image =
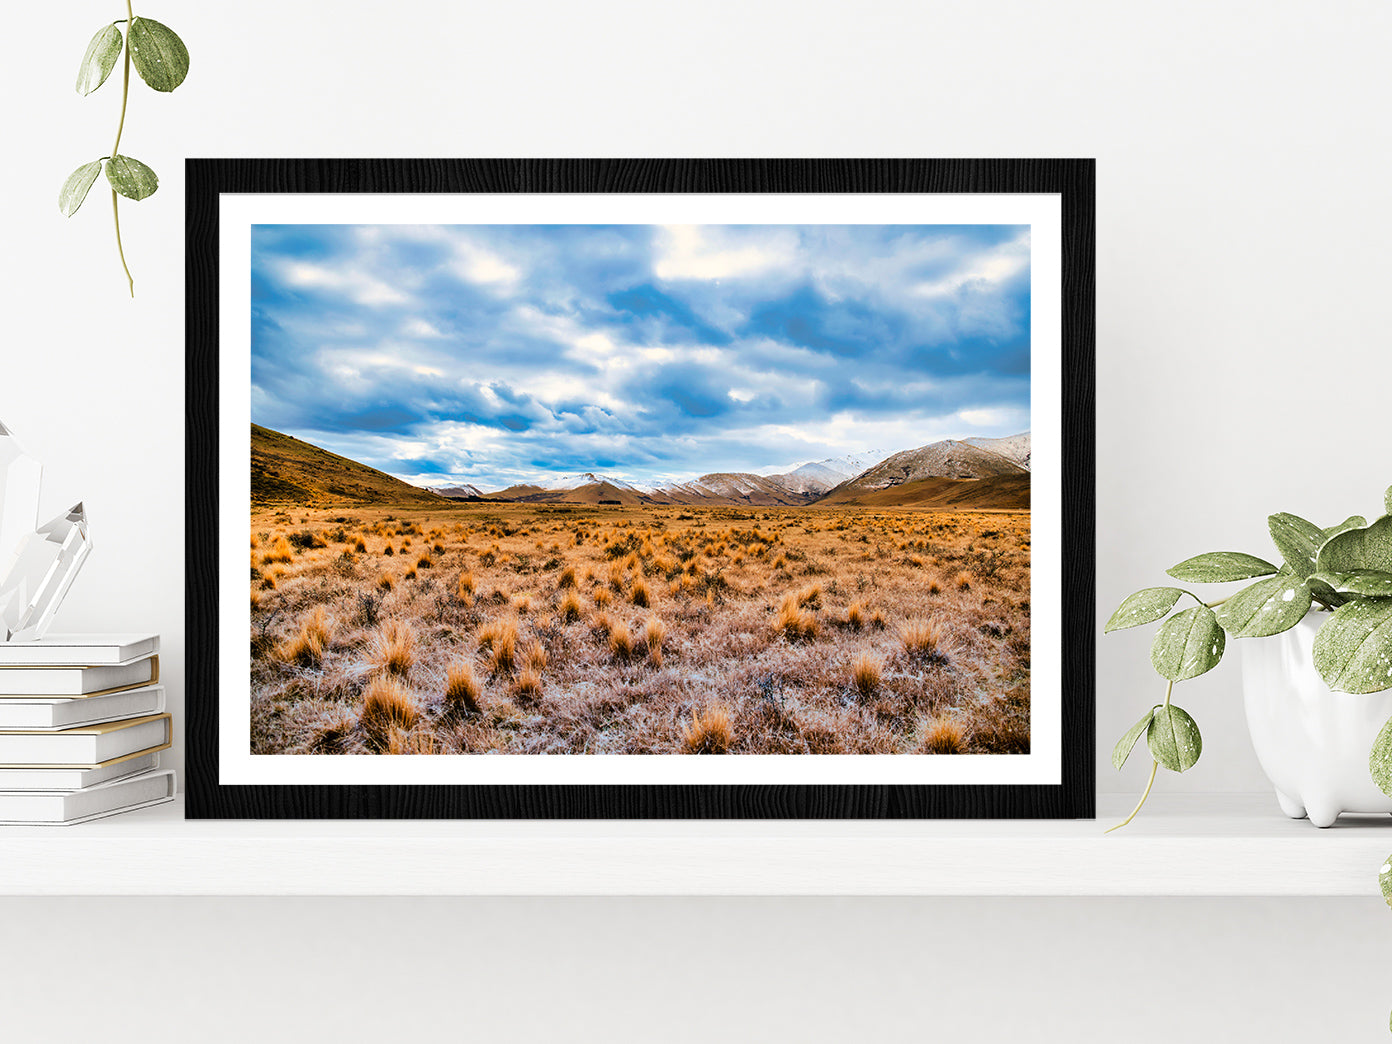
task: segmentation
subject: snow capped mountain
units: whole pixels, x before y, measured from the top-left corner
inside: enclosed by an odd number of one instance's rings
[[[956,480],[973,480],[1012,474],[1024,474],[1027,469],[999,453],[960,440],[944,440],[928,445],[895,453],[868,470],[837,487],[836,493],[844,495],[869,492],[928,478],[940,478]]]
[[[481,497],[485,495],[479,488],[470,484],[463,484],[458,486],[442,487],[434,487],[430,490],[439,495],[452,498],[469,497]]]
[[[811,493],[824,492],[863,472],[890,455],[892,451],[868,450],[858,453],[804,464],[790,472],[765,476],[796,492]]]
[[[586,472],[557,479],[546,479],[543,488],[550,490],[569,490],[576,489],[589,485],[608,484],[617,488],[640,493],[646,491],[642,488],[611,476]]]
[[[995,452],[1028,470],[1030,469],[1031,447],[1031,432],[1026,432],[996,439],[975,437],[962,440],[968,444]]]

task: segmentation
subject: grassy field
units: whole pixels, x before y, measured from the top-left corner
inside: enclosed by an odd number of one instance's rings
[[[888,508],[663,508],[461,503],[314,509],[260,507],[251,512],[251,707],[253,753],[654,753],[932,753],[1027,753],[1030,740],[1029,512],[933,512]]]

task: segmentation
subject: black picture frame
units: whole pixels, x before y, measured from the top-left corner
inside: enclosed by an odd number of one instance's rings
[[[791,818],[1090,818],[1095,815],[1094,736],[1094,428],[1095,162],[1090,159],[189,159],[186,164],[187,600],[186,815],[191,818]],[[1062,322],[1063,520],[1062,605],[1033,607],[1036,613],[1058,611],[1063,619],[1061,781],[1056,785],[657,785],[653,786],[359,785],[232,786],[219,784],[218,578],[219,200],[223,193],[530,193],[1057,193],[1062,205]]]

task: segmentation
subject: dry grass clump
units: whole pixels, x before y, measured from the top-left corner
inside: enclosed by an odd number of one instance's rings
[[[857,694],[863,699],[872,698],[880,689],[882,677],[882,667],[880,661],[868,653],[861,653],[854,662],[852,669],[852,681]]]
[[[385,593],[392,591],[395,585],[393,578],[389,575],[384,573],[379,578],[377,582],[377,588],[380,592]]]
[[[290,564],[293,560],[293,552],[290,544],[284,535],[279,535],[273,542],[270,548],[262,557],[261,561],[263,565],[270,565],[279,563]]]
[[[817,637],[818,625],[815,616],[802,610],[795,595],[789,595],[781,604],[773,625],[775,630],[790,642],[809,641]]]
[[[473,572],[469,570],[462,573],[458,578],[456,592],[458,600],[467,604],[471,602],[477,588],[476,579]]]
[[[479,713],[482,709],[482,686],[469,662],[457,661],[450,664],[447,673],[445,692],[445,702],[448,707],[470,713]]]
[[[923,732],[922,748],[926,754],[956,754],[963,752],[965,737],[965,729],[961,724],[951,719],[938,717],[931,721]]]
[[[279,650],[282,660],[308,667],[316,667],[320,665],[331,640],[331,626],[323,607],[319,606],[301,625],[298,635]]]
[[[644,629],[644,641],[648,658],[657,667],[661,667],[663,662],[663,646],[666,636],[666,626],[659,617],[653,616],[646,621]]]
[[[559,614],[562,620],[567,623],[573,622],[583,616],[583,606],[577,591],[573,588],[568,588],[559,605]]]
[[[397,619],[390,619],[384,624],[373,642],[373,662],[381,670],[406,678],[414,664],[416,651],[414,630],[406,623]]]
[[[421,569],[429,569],[433,567],[433,561],[429,555],[422,555],[418,560],[416,564],[416,568]]]
[[[651,595],[649,586],[640,574],[634,578],[630,592],[631,601],[636,606],[643,608],[649,607],[651,603]]]
[[[594,591],[593,599],[596,608],[601,610],[605,609],[612,604],[612,595],[608,588],[601,587]]]
[[[366,688],[359,720],[363,728],[370,733],[385,738],[392,727],[408,730],[414,726],[419,716],[419,709],[414,693],[399,679],[390,675],[378,675],[373,677]]]
[[[627,624],[622,621],[616,621],[609,632],[608,644],[612,656],[616,659],[625,660],[631,657],[635,650],[635,643]]]
[[[954,579],[954,586],[960,591],[967,591],[971,589],[973,581],[972,575],[968,572],[959,572]]]
[[[539,673],[547,668],[549,661],[549,654],[541,642],[532,641],[523,654],[523,663],[526,669]]]
[[[252,588],[250,591],[250,608],[253,613],[260,608],[262,601],[262,595],[258,589]]]
[[[820,584],[813,584],[799,591],[797,595],[797,604],[801,607],[813,609],[821,608],[822,601],[822,589]]]
[[[687,752],[693,754],[726,754],[734,742],[733,722],[729,709],[723,702],[714,702],[699,710],[693,708],[690,725],[683,732],[683,742]]]
[[[900,636],[905,652],[911,658],[930,661],[940,661],[946,658],[945,647],[946,630],[939,619],[910,621],[901,628]]]
[[[540,673],[536,670],[527,667],[515,679],[512,686],[512,694],[515,699],[524,702],[534,700],[542,694],[542,681]]]
[[[573,589],[577,587],[577,573],[574,565],[567,565],[559,575],[557,583],[558,589]]]
[[[489,662],[493,675],[509,673],[515,668],[518,631],[516,622],[511,619],[491,622],[479,630],[478,637],[480,648],[490,651]]]
[[[928,592],[933,595],[938,595],[942,593],[943,589],[940,583],[936,580],[931,580],[928,586]]]
[[[885,617],[881,611],[877,610],[872,615],[870,621],[871,627],[877,630],[884,630],[887,626],[887,622]]]
[[[846,620],[846,625],[855,630],[859,630],[865,625],[865,615],[863,605],[858,601],[850,604],[847,609]]]
[[[365,540],[360,537],[354,541],[353,546],[354,551],[358,553],[366,553],[368,549]]]

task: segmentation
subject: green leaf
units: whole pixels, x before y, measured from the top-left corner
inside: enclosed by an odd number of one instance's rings
[[[1271,575],[1277,573],[1277,567],[1257,557],[1238,552],[1214,552],[1196,556],[1178,564],[1167,571],[1168,575],[1178,580],[1190,582],[1218,583]]]
[[[120,194],[136,201],[146,198],[154,193],[158,187],[158,178],[153,170],[141,162],[130,157],[118,155],[109,159],[106,164],[106,176],[113,188]]]
[[[1317,562],[1319,572],[1341,573],[1365,570],[1392,572],[1392,516],[1384,516],[1365,528],[1350,529],[1331,538],[1320,549]]]
[[[1379,883],[1384,899],[1391,908],[1392,906],[1392,855],[1389,855],[1380,868],[1379,873]]]
[[[1313,663],[1332,690],[1358,694],[1378,692],[1392,687],[1392,599],[1371,599],[1349,602],[1338,609],[1321,627],[1313,643]]]
[[[1385,510],[1387,514],[1392,515],[1392,486],[1390,486],[1385,493]]]
[[[1177,706],[1167,705],[1157,708],[1147,730],[1146,736],[1148,746],[1154,759],[1166,768],[1176,772],[1182,772],[1192,767],[1198,761],[1202,751],[1202,740],[1198,727],[1193,718]]]
[[[1142,589],[1127,597],[1110,618],[1104,628],[1104,633],[1151,623],[1167,615],[1184,592],[1178,589],[1165,587]]]
[[[116,25],[107,25],[98,31],[89,43],[80,66],[75,89],[81,95],[86,96],[101,86],[111,73],[122,51],[123,37]]]
[[[163,92],[173,91],[184,81],[189,69],[189,54],[182,40],[166,25],[145,17],[136,17],[130,27],[131,59],[142,79],[155,90]]]
[[[1328,588],[1342,595],[1379,598],[1392,597],[1392,572],[1373,570],[1357,570],[1343,573],[1318,573],[1312,574],[1311,580],[1317,578]]]
[[[1362,516],[1357,515],[1351,516],[1342,523],[1336,526],[1325,529],[1324,533],[1326,540],[1348,530],[1358,528],[1365,528],[1368,524],[1367,520]]]
[[[1221,661],[1225,645],[1225,635],[1211,609],[1201,606],[1180,612],[1166,620],[1157,633],[1152,646],[1151,656],[1153,665],[1160,675],[1171,681],[1181,681],[1196,677],[1210,670]]]
[[[1141,735],[1146,732],[1155,714],[1153,707],[1146,715],[1130,728],[1114,747],[1111,757],[1111,761],[1115,769],[1121,770]]]
[[[1226,632],[1236,638],[1271,636],[1289,629],[1303,619],[1311,606],[1311,592],[1304,581],[1290,575],[1283,575],[1258,581],[1233,595],[1216,611],[1216,617]]]
[[[1372,746],[1369,758],[1369,768],[1373,780],[1384,793],[1392,797],[1392,718],[1381,729]],[[1384,879],[1389,875],[1385,866],[1381,875]],[[1387,896],[1387,884],[1384,883],[1384,895]]]
[[[102,160],[97,160],[77,168],[68,176],[60,190],[58,205],[64,216],[70,217],[80,208],[96,178],[102,169]]]
[[[1272,539],[1292,572],[1303,579],[1314,571],[1316,558],[1319,548],[1326,540],[1323,529],[1304,519],[1289,513],[1280,513],[1269,516],[1269,531]]]
[[[1338,574],[1327,574],[1315,573],[1306,579],[1306,583],[1312,594],[1312,599],[1317,599],[1325,605],[1336,608],[1350,600],[1349,596],[1339,594],[1325,579],[1326,575],[1333,576]]]

